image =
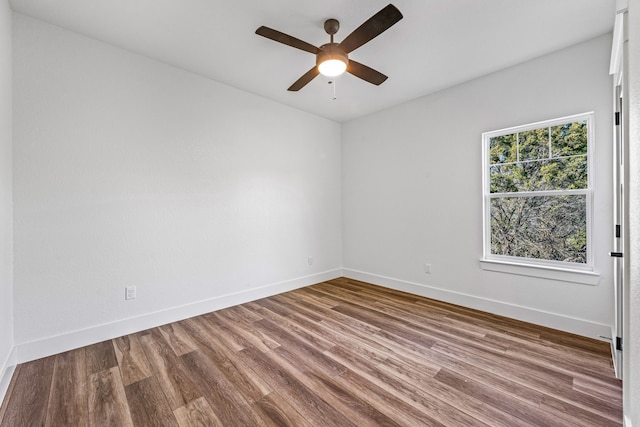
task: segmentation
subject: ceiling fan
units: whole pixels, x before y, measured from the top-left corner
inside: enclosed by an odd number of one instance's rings
[[[367,66],[348,58],[349,53],[373,39],[388,29],[404,17],[394,5],[389,4],[366,21],[345,38],[341,43],[334,43],[334,35],[339,31],[339,21],[335,19],[329,19],[324,22],[324,30],[330,35],[330,42],[317,47],[301,40],[265,26],[261,26],[256,30],[256,34],[290,46],[316,55],[316,65],[308,71],[288,88],[289,91],[299,91],[319,74],[333,77],[341,74],[345,71],[375,85],[379,85],[386,80],[387,76]]]

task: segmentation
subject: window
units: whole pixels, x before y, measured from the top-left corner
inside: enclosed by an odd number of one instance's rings
[[[572,270],[593,270],[593,265],[590,246],[592,197],[592,169],[590,165],[593,114],[589,113],[491,132],[483,133],[484,215],[484,260]]]

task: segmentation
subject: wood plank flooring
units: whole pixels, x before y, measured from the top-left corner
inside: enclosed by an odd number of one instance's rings
[[[341,278],[19,365],[0,411],[0,426],[309,426],[327,427],[336,426],[621,426],[621,382],[614,377],[608,344],[601,342],[348,279]]]

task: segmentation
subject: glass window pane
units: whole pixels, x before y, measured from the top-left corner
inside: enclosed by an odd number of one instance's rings
[[[509,134],[490,138],[489,147],[490,145],[490,164],[506,163],[517,161],[517,151],[516,147],[517,139],[516,134]]]
[[[492,199],[490,203],[491,231],[491,254],[504,255],[537,259],[581,263],[586,263],[586,195],[568,195],[564,196],[510,197]]]
[[[586,121],[575,122],[567,124],[551,127],[552,156],[555,157],[579,155],[587,154],[587,122]]]
[[[560,159],[537,161],[504,165],[494,165],[490,167],[490,193],[554,190],[587,189],[588,183],[587,156],[580,156]]]
[[[549,128],[542,128],[540,129],[536,129],[519,133],[519,142],[518,142],[520,161],[543,159],[549,158]]]

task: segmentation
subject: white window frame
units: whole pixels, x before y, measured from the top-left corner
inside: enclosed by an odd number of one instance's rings
[[[498,271],[580,283],[597,284],[599,276],[594,270],[593,243],[593,213],[594,153],[594,137],[595,117],[593,112],[579,114],[482,133],[482,140],[483,208],[483,255],[481,261],[481,267],[486,270]],[[490,194],[490,139],[494,137],[587,120],[587,165],[588,169],[587,188],[578,190],[556,190]],[[586,220],[587,246],[586,263],[574,263],[501,255],[491,253],[491,229],[490,202],[492,198],[507,194],[511,197],[525,197],[538,196],[584,194],[586,198]]]

